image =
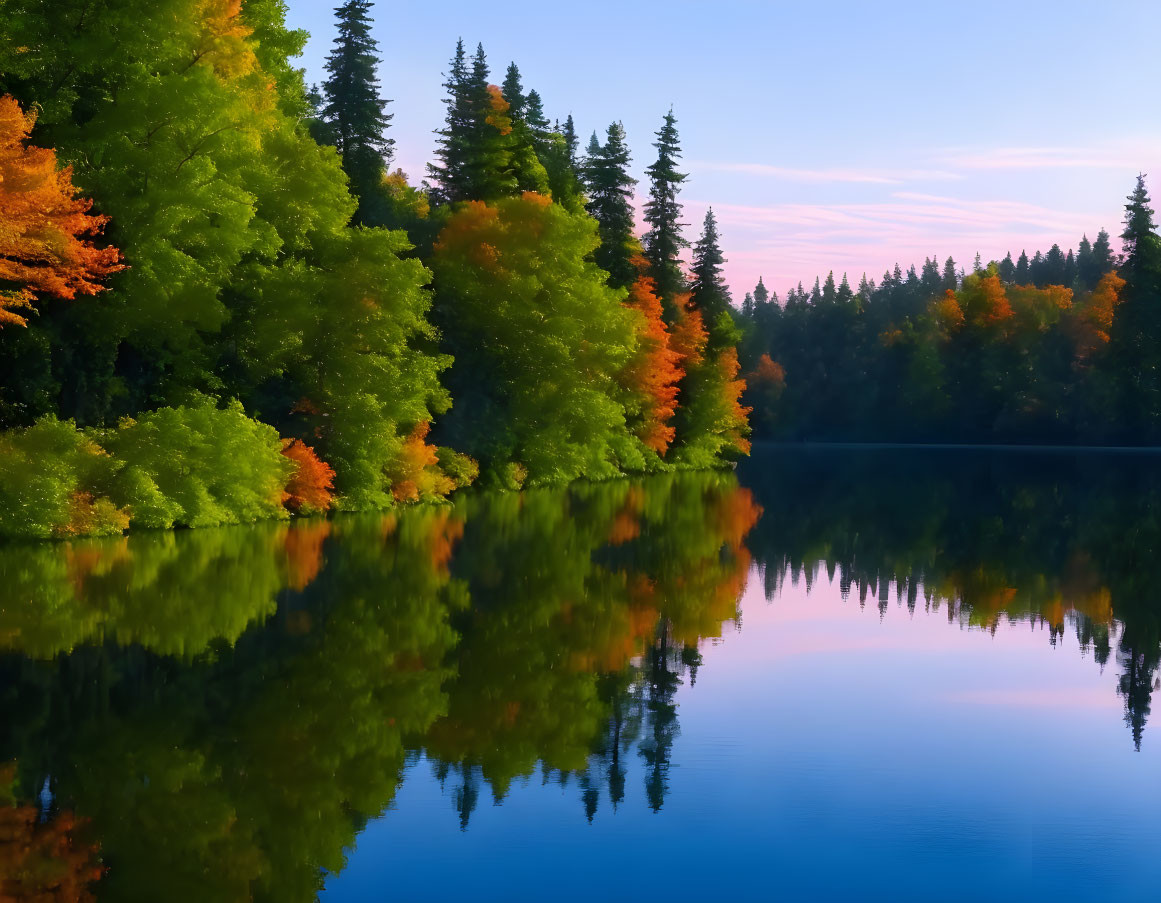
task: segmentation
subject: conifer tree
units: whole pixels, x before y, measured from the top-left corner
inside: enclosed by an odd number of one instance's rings
[[[510,107],[500,88],[489,84],[489,70],[483,46],[479,44],[469,66],[461,39],[457,44],[445,88],[448,93],[445,127],[437,132],[439,138],[435,155],[439,164],[429,164],[428,175],[437,184],[434,193],[438,202],[451,203],[467,200],[493,200],[527,190],[547,190],[547,178],[530,148],[524,147],[519,129],[514,130]]]
[[[562,133],[565,143],[569,165],[575,170],[577,169],[577,159],[578,139],[572,114],[570,113],[566,118],[563,128]]]
[[[608,128],[606,143],[602,146],[590,147],[590,155],[586,170],[588,194],[587,212],[597,220],[601,242],[594,255],[595,262],[609,274],[609,284],[615,287],[627,288],[637,277],[638,273],[632,259],[639,253],[634,231],[634,213],[631,200],[636,181],[628,173],[630,157],[622,124],[614,121]]]
[[[1006,283],[1012,283],[1016,270],[1016,266],[1014,261],[1010,252],[1008,252],[1005,257],[1000,263],[998,269],[1001,280]]]
[[[702,235],[694,247],[691,290],[689,300],[690,309],[698,311],[708,332],[710,349],[716,350],[737,341],[737,332],[730,315],[731,299],[730,292],[723,279],[722,270],[725,260],[720,247],[716,219],[711,208],[706,212]],[[829,282],[833,291],[833,276]]]
[[[955,262],[950,255],[946,260],[943,268],[941,289],[946,290],[950,290],[954,291],[957,287],[958,281]]]
[[[1030,263],[1026,253],[1023,249],[1017,261],[1014,280],[1017,285],[1027,285],[1031,283],[1031,274]]]
[[[763,278],[760,276],[757,284],[753,292],[753,297],[756,307],[760,308],[769,302],[770,294],[766,286],[764,285]]]
[[[321,117],[340,154],[343,166],[351,182],[352,193],[361,199],[378,185],[393,154],[394,140],[385,136],[393,115],[386,113],[387,100],[381,97],[376,68],[378,64],[377,43],[371,35],[370,0],[349,0],[335,10],[338,20],[338,33],[325,66],[328,76],[323,85],[323,101]],[[361,220],[360,212],[356,212],[356,221]]]
[[[837,293],[836,300],[840,305],[845,306],[849,304],[854,298],[854,294],[850,286],[847,275],[844,271]]]
[[[665,116],[653,146],[658,150],[658,158],[646,171],[650,179],[650,198],[644,207],[644,219],[651,227],[644,237],[646,256],[669,323],[675,318],[679,295],[685,292],[687,287],[679,254],[689,244],[682,235],[682,207],[678,199],[678,194],[688,175],[676,170],[681,153],[675,117],[672,108]]]
[[[447,107],[444,127],[437,131],[438,139],[435,154],[439,164],[428,164],[428,175],[437,185],[435,195],[437,200],[447,203],[465,199],[470,196],[469,158],[472,151],[475,111],[471,96],[465,48],[462,38],[458,40],[444,87],[448,95],[443,101]]]
[[[507,70],[505,78],[501,86],[503,95],[509,104],[509,114],[513,120],[523,120],[526,100],[523,91],[520,72],[516,63],[511,61]]]
[[[1120,304],[1110,330],[1110,350],[1121,388],[1121,398],[1124,422],[1129,429],[1126,437],[1133,442],[1155,442],[1161,439],[1161,242],[1153,217],[1154,212],[1142,174],[1128,197],[1122,234],[1123,262],[1118,273],[1125,281]]]

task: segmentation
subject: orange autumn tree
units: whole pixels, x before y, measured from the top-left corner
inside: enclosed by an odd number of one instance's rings
[[[86,823],[66,810],[44,820],[37,805],[17,805],[13,792],[15,765],[11,763],[0,767],[0,902],[29,901],[33,903],[86,903],[95,899],[90,888],[104,873],[96,846],[85,842],[78,836]]]
[[[297,464],[297,468],[286,485],[283,495],[283,504],[296,513],[307,514],[325,513],[333,504],[333,481],[336,473],[328,464],[320,459],[312,448],[296,439],[284,439],[281,454]]]
[[[640,314],[638,329],[638,350],[620,377],[634,399],[626,406],[632,420],[631,427],[640,440],[663,457],[674,437],[675,430],[671,422],[677,407],[678,386],[684,374],[681,364],[683,353],[675,349],[662,315],[662,304],[656,293],[654,280],[645,274],[648,264],[642,256],[637,255],[631,260],[639,275],[629,288],[625,305]]]
[[[754,370],[746,375],[747,390],[746,397],[752,409],[752,420],[756,428],[772,429],[776,420],[777,405],[785,389],[785,371],[781,364],[775,361],[766,353],[762,353]]]
[[[27,325],[26,312],[32,310],[39,294],[72,300],[78,294],[93,295],[105,288],[98,281],[122,269],[120,252],[113,247],[97,248],[93,242],[108,221],[106,217],[88,213],[93,202],[76,196],[71,167],[58,169],[55,152],[26,144],[35,118],[23,112],[14,97],[0,97],[0,327],[6,324]]]

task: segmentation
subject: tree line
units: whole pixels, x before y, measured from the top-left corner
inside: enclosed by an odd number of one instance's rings
[[[737,318],[742,332],[741,351],[756,437],[796,440],[1147,444],[1161,444],[1161,248],[1144,176],[1139,177],[1126,205],[1121,254],[1115,253],[1103,228],[1094,242],[1083,236],[1075,253],[1054,245],[1047,251],[983,264],[978,255],[969,273],[951,260],[926,259],[921,269],[887,271],[877,284],[864,276],[854,289],[844,274],[837,286],[833,272],[807,292],[800,283],[781,299],[761,281],[744,300]]]
[[[341,508],[359,510],[438,498],[472,482],[511,488],[719,464],[748,452],[748,420],[716,224],[710,215],[687,273],[676,118],[668,112],[656,137],[644,236],[634,230],[629,154],[619,123],[581,155],[572,117],[550,124],[540,94],[525,88],[515,62],[496,86],[482,46],[471,55],[459,41],[446,75],[446,117],[425,182],[416,185],[394,168],[390,109],[379,82],[369,0],[349,0],[337,9],[338,31],[321,87],[308,89],[294,61],[307,36],[286,26],[283,0],[129,0],[118,4],[10,0],[0,41],[0,214],[14,227],[0,231],[0,516],[0,535],[45,537],[120,532],[127,526],[205,525]]]

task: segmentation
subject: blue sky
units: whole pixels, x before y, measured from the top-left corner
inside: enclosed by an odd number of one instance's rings
[[[987,261],[1012,250],[1075,246],[1082,232],[1120,231],[1121,205],[1138,171],[1149,173],[1152,192],[1161,198],[1161,2],[1154,0],[1095,2],[758,2],[751,0],[704,2],[455,2],[399,3],[378,0],[375,31],[383,58],[380,77],[391,106],[398,163],[418,182],[443,116],[441,82],[457,38],[484,45],[498,84],[510,59],[518,63],[527,87],[540,91],[550,118],[573,114],[583,139],[616,118],[625,124],[638,177],[652,158],[653,133],[671,104],[677,116],[690,180],[683,194],[692,239],[709,204],[720,219],[729,280],[739,297],[761,275],[777,290],[831,271],[876,277],[897,261],[905,267],[931,253],[969,264],[978,250]],[[288,0],[290,24],[312,34],[303,60],[309,81],[318,81],[333,37],[333,0]]]

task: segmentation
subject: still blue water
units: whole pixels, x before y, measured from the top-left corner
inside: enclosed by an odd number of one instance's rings
[[[736,473],[679,475],[511,495],[469,494],[452,506],[380,516],[0,549],[0,868],[0,898],[40,891],[70,873],[98,901],[622,900],[648,893],[731,900],[1161,900],[1161,737],[1151,719],[1161,660],[1161,460],[1150,456],[931,451],[759,449]],[[45,840],[65,835],[70,853]]]

